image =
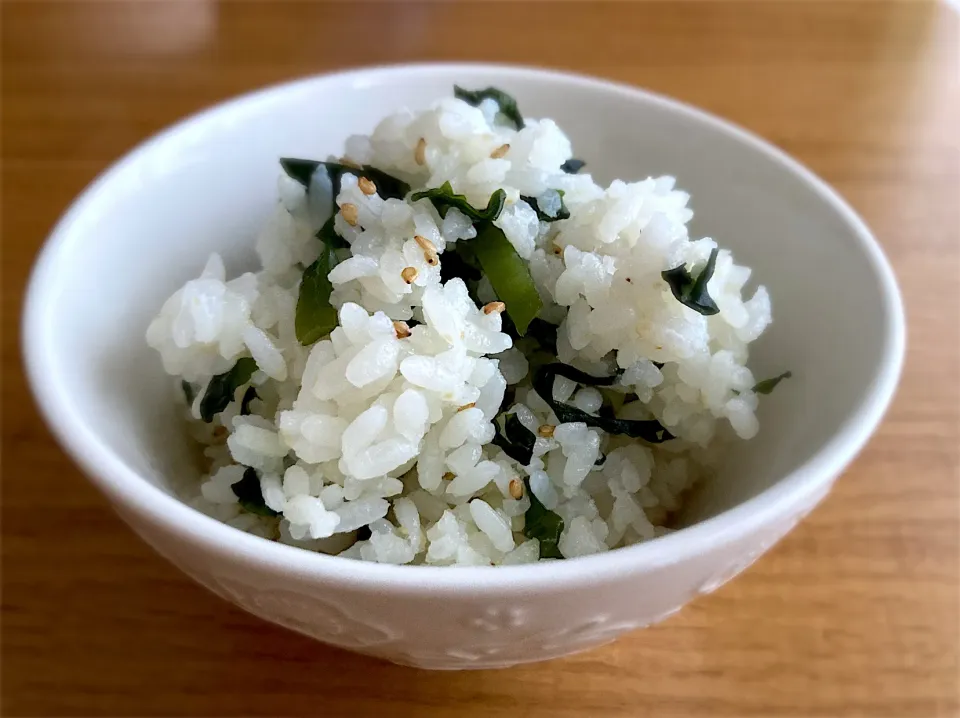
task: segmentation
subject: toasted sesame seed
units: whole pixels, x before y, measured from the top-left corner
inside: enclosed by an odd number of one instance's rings
[[[516,478],[510,480],[508,487],[509,492],[512,498],[518,500],[522,498],[524,493],[523,484]]]
[[[505,311],[506,307],[505,303],[500,301],[493,301],[483,306],[482,310],[484,314],[488,315],[492,313],[501,313]]]
[[[492,159],[498,159],[504,157],[510,149],[510,144],[503,144],[491,152],[490,157]]]
[[[401,276],[405,283],[412,284],[417,277],[418,273],[416,268],[412,267],[406,267],[401,271]]]
[[[438,254],[435,246],[431,241],[420,235],[415,235],[414,239],[419,246],[423,249],[424,255],[424,259],[429,266],[436,266],[438,262]]]
[[[351,203],[344,203],[341,207],[341,213],[344,219],[349,225],[354,226],[358,225],[358,207]]]
[[[394,327],[396,336],[399,340],[410,336],[411,334],[410,328],[405,322],[401,321],[393,321],[393,327]]]
[[[369,196],[375,194],[377,190],[375,183],[365,177],[361,177],[358,181],[358,186],[362,193]]]
[[[442,476],[443,481],[444,480],[451,480],[455,478],[457,476],[452,472],[447,471]]]
[[[426,146],[426,140],[421,137],[418,141],[414,153],[414,157],[417,164],[423,166],[426,162],[425,154]]]
[[[426,252],[428,251],[436,253],[436,246],[429,240],[421,235],[415,235],[414,238],[415,242]]]
[[[553,437],[556,426],[548,424],[543,424],[538,429],[538,435],[544,438],[549,438]]]
[[[459,412],[472,408],[476,406],[475,402],[472,402],[461,406],[456,410]]]

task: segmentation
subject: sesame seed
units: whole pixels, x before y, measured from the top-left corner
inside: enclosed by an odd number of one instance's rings
[[[543,424],[538,429],[538,435],[544,438],[549,438],[553,437],[556,426],[548,424]]]
[[[490,157],[492,159],[498,159],[504,157],[510,149],[510,144],[503,144],[491,152]]]
[[[393,321],[393,326],[395,330],[396,338],[401,339],[411,336],[411,332],[409,326],[405,322],[401,321]]]
[[[628,283],[632,283],[632,278],[628,277],[626,277],[625,281]]]
[[[501,313],[505,311],[506,307],[505,303],[500,301],[493,301],[483,306],[482,310],[484,314],[488,315],[492,313]]]
[[[523,497],[524,491],[523,485],[518,479],[511,479],[508,485],[509,493],[513,499],[519,500]]]
[[[476,406],[475,402],[472,402],[461,406],[456,410],[459,412],[472,408]]]
[[[369,196],[375,194],[377,190],[375,183],[365,177],[361,177],[358,181],[358,186],[362,193]]]
[[[418,273],[416,268],[412,267],[407,267],[402,270],[401,275],[402,278],[407,285],[412,284],[417,277]]]
[[[351,203],[344,203],[341,207],[341,213],[344,219],[349,225],[354,226],[358,225],[358,210],[357,206]]]
[[[431,241],[420,235],[415,235],[414,240],[424,251],[424,259],[429,266],[436,266],[438,262],[438,254],[435,246]]]
[[[415,242],[425,251],[436,252],[436,246],[429,240],[421,235],[415,235],[414,238]]]
[[[452,472],[447,471],[442,476],[443,481],[444,480],[451,480],[455,478],[457,476]]]
[[[418,141],[415,149],[414,156],[416,163],[421,166],[426,163],[425,153],[426,147],[426,140],[421,137]]]

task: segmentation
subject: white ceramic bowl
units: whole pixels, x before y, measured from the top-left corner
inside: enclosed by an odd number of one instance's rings
[[[479,65],[418,65],[364,69],[298,81],[240,97],[183,121],[132,151],[89,187],[53,231],[34,270],[24,317],[25,352],[30,379],[40,406],[58,438],[134,530],[163,555],[199,582],[256,615],[341,647],[427,668],[482,668],[546,659],[594,646],[667,617],[697,595],[711,591],[747,567],[816,505],[873,432],[894,392],[904,352],[904,317],[893,274],[874,238],[853,211],[819,179],[770,145],[696,109],[622,85],[539,70]],[[199,271],[211,250],[223,253],[232,272],[253,263],[253,236],[275,200],[277,157],[338,154],[347,135],[371,130],[379,118],[403,105],[418,107],[450,92],[454,82],[469,87],[498,86],[516,96],[526,116],[556,118],[596,177],[605,180],[672,173],[693,198],[693,234],[713,236],[730,249],[772,293],[775,322],[756,346],[751,365],[759,377],[791,368],[795,376],[762,401],[760,435],[740,448],[721,474],[694,495],[678,532],[647,543],[591,557],[519,567],[436,568],[386,566],[314,554],[239,532],[183,505],[170,492],[171,477],[196,473],[159,359],[144,343],[145,327],[166,296]]]

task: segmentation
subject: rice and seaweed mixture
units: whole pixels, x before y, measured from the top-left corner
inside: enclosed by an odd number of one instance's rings
[[[586,555],[654,538],[666,532],[689,487],[710,471],[726,438],[755,436],[757,399],[780,379],[757,383],[747,366],[748,347],[772,320],[766,289],[741,297],[751,272],[709,238],[690,240],[686,226],[693,214],[671,176],[599,186],[573,156],[570,141],[552,120],[523,119],[512,98],[496,90],[457,90],[423,112],[401,111],[383,120],[370,136],[350,137],[343,157],[327,161],[281,158],[276,206],[255,244],[263,270],[228,279],[219,255],[166,302],[146,333],[188,407],[191,432],[204,448],[206,476],[185,490],[192,506],[242,530],[310,550],[385,563],[449,565],[516,564]]]

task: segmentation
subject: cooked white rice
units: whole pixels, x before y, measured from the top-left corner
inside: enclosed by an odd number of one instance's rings
[[[657,445],[606,433],[583,422],[562,423],[530,386],[529,338],[515,348],[498,312],[483,313],[459,278],[441,284],[440,267],[454,243],[477,235],[467,215],[453,208],[442,218],[429,200],[389,199],[362,191],[354,175],[343,175],[335,229],[351,245],[329,276],[340,324],[326,339],[302,347],[294,323],[301,274],[322,249],[314,235],[325,217],[323,182],[315,179],[309,190],[281,172],[276,206],[255,243],[263,270],[228,279],[218,255],[166,302],[146,333],[169,374],[192,384],[197,395],[186,412],[208,462],[202,481],[185,489],[190,505],[241,530],[311,550],[385,563],[451,565],[521,564],[539,560],[539,542],[523,533],[532,490],[539,502],[564,520],[558,548],[566,559],[604,551],[663,535],[689,487],[710,471],[723,433],[749,440],[757,432],[755,380],[747,366],[748,348],[772,320],[768,293],[760,286],[746,302],[740,294],[751,273],[721,248],[708,289],[720,311],[707,317],[678,302],[660,273],[680,265],[703,266],[716,244],[712,238],[689,239],[689,195],[675,188],[672,176],[599,186],[589,174],[567,174],[559,166],[573,156],[570,141],[552,120],[528,120],[519,132],[497,118],[497,104],[487,99],[477,107],[450,97],[421,112],[403,110],[381,121],[371,136],[353,136],[346,142],[346,158],[396,175],[417,190],[449,182],[476,207],[484,207],[493,192],[505,189],[507,204],[495,222],[528,265],[544,305],[538,316],[559,325],[557,360],[602,377],[621,369],[620,382],[604,391],[558,377],[552,397],[594,416],[611,390],[628,399],[616,415],[629,419],[655,418],[677,438]],[[200,402],[212,377],[228,371],[240,357],[253,357],[258,367],[250,380],[258,395],[240,414],[244,385],[210,424],[200,420]],[[530,465],[522,466],[491,443],[507,385],[516,390],[511,412],[537,437]],[[549,198],[549,190],[562,190],[570,219],[543,223],[522,196]],[[267,516],[243,510],[234,489],[250,466],[256,471]],[[430,241],[440,256],[432,265],[415,235]],[[497,299],[486,280],[477,289],[481,303]],[[420,321],[399,339],[394,320]]]

